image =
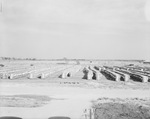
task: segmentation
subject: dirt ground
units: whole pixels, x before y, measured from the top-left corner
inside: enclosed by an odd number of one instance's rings
[[[1,96],[12,97],[18,95],[20,101],[20,106],[22,103],[27,105],[25,105],[18,107],[18,105],[14,106],[15,102],[10,106],[6,105],[8,101],[0,105],[0,116],[14,116],[21,117],[25,119],[46,119],[53,116],[66,116],[72,119],[85,119],[84,112],[85,109],[93,108],[93,104],[94,105],[99,103],[92,103],[97,101],[102,98],[103,99],[114,99],[119,99],[123,101],[128,99],[128,103],[130,98],[134,99],[137,98],[141,100],[143,99],[143,105],[145,102],[149,102],[150,95],[150,91],[149,84],[143,84],[140,82],[130,82],[126,84],[122,82],[104,81],[103,80],[99,82],[95,81],[91,81],[74,79],[60,79],[42,80],[0,80],[0,91],[1,99],[5,99]],[[112,110],[116,106],[121,108],[121,103],[117,102],[110,104],[113,101],[106,103],[101,107],[111,107],[107,110]],[[39,96],[38,100],[34,100],[34,96]],[[142,117],[140,119],[150,119],[147,115],[148,118]],[[103,119],[108,118],[108,116],[103,116]],[[138,110],[140,108],[135,106],[134,108]],[[97,111],[98,115],[101,115],[98,109]],[[101,116],[95,117],[95,119],[101,118]],[[129,108],[129,105],[126,105],[126,108]],[[128,119],[123,117],[120,119]],[[130,111],[133,111],[133,106]],[[43,95],[45,98],[41,99]],[[138,113],[142,114],[142,111]],[[116,110],[112,111],[115,113]],[[37,104],[36,106],[32,104]],[[21,98],[19,96],[20,94]],[[132,102],[134,101],[129,101]],[[130,118],[133,119],[135,118]]]

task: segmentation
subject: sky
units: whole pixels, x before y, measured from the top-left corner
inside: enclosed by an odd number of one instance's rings
[[[66,58],[87,59],[141,59],[147,60],[150,59],[150,0],[0,0],[1,7],[0,10],[0,56],[5,57],[35,58],[50,59],[54,59],[66,57]]]

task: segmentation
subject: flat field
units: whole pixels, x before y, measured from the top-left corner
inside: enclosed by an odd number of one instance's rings
[[[126,82],[124,81],[116,81],[108,79],[103,74],[99,80],[92,79],[88,80],[84,78],[84,74],[85,75],[83,71],[84,67],[91,65],[92,66],[103,66],[105,63],[96,63],[90,64],[84,63],[80,64],[80,68],[73,76],[69,76],[65,78],[61,78],[59,77],[65,69],[55,72],[49,76],[45,78],[36,78],[30,79],[26,77],[22,77],[11,79],[0,79],[0,116],[15,116],[20,117],[24,119],[47,119],[53,116],[66,116],[72,119],[106,119],[110,118],[111,119],[119,118],[123,119],[132,119],[136,118],[149,119],[150,117],[150,110],[149,112],[150,104],[150,82],[144,83],[140,81],[131,80]],[[36,63],[23,61],[21,62],[1,62],[6,66],[7,70],[11,68],[13,70],[17,70],[13,67],[28,67],[31,63],[39,68],[40,67],[50,66],[54,67],[58,65],[63,65],[54,63],[50,64],[49,62],[40,62]],[[91,115],[88,110],[94,110]],[[118,62],[114,65],[122,66]],[[132,62],[124,62],[123,64],[129,64]],[[129,110],[133,113],[131,114],[126,110]],[[109,62],[111,67],[113,62]],[[122,110],[119,113],[118,110]],[[68,64],[72,66],[72,64]],[[146,66],[140,65],[144,67]],[[1,69],[1,71],[5,69]],[[111,110],[115,108],[115,110]],[[118,115],[122,115],[118,117]]]

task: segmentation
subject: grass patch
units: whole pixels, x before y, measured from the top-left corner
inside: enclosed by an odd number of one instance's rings
[[[26,108],[40,107],[45,105],[49,103],[49,101],[53,100],[51,99],[54,99],[47,96],[39,95],[1,95],[0,98],[0,107],[28,107]]]
[[[150,99],[140,99],[136,98],[128,99],[113,99],[105,98],[101,98],[97,100],[99,101],[94,102],[94,106],[93,107],[95,111],[94,112],[94,119],[150,119]]]

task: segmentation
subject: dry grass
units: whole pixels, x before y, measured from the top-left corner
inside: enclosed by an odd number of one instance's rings
[[[95,119],[150,119],[150,98],[143,99],[135,98],[128,99],[123,99],[115,98],[117,99],[107,98],[101,98],[97,100],[99,101],[94,102],[95,114]]]
[[[31,108],[36,107],[40,107],[47,104],[47,102],[48,104],[50,100],[51,100],[53,99],[47,96],[37,95],[1,95],[0,98],[0,107],[26,107]]]

